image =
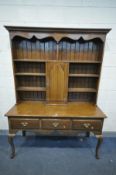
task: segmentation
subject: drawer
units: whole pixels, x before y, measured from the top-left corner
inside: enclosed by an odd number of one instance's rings
[[[54,129],[56,130],[65,129],[63,130],[67,129],[71,129],[71,127],[72,125],[70,120],[62,119],[45,119],[41,120],[41,125],[42,129]]]
[[[102,128],[102,121],[100,120],[73,120],[72,123],[72,127],[73,129],[86,130],[101,130]]]
[[[10,127],[13,129],[35,129],[39,128],[40,124],[38,119],[10,119]]]

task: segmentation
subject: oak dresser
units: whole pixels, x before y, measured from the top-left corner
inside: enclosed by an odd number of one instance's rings
[[[37,132],[44,135],[78,135],[78,133],[86,133],[87,137],[91,132],[97,137],[98,141],[96,147],[95,155],[98,160],[99,156],[99,149],[103,139],[102,134],[103,123],[106,116],[97,105],[97,100],[100,76],[106,35],[111,29],[95,29],[49,28],[25,27],[21,27],[5,26],[8,31],[9,31],[11,44],[12,58],[15,87],[16,97],[16,103],[6,114],[9,124],[9,132],[8,139],[11,146],[11,158],[14,158],[15,154],[15,147],[13,141],[13,139],[17,131],[22,131],[24,136],[26,131],[30,131]]]

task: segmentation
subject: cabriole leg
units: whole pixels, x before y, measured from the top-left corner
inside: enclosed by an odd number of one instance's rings
[[[11,147],[11,154],[10,158],[13,159],[15,156],[15,147],[13,141],[13,137],[14,139],[15,134],[9,134],[8,137],[8,141]]]
[[[98,139],[96,147],[96,159],[100,159],[99,154],[99,150],[101,145],[103,141],[103,136],[101,135],[96,135],[97,139]]]

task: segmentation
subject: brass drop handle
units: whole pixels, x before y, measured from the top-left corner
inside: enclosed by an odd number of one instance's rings
[[[85,123],[82,125],[86,128],[88,128],[92,125],[89,123]]]
[[[28,122],[21,122],[21,124],[24,128],[25,127],[28,125]]]
[[[53,126],[56,128],[59,124],[58,122],[53,122]]]
[[[91,125],[91,129],[94,129],[93,125],[92,127]]]

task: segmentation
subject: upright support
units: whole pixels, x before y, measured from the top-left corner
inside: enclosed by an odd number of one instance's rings
[[[25,137],[26,135],[26,131],[22,131],[22,136]]]
[[[90,132],[88,130],[86,133],[86,137],[89,137],[90,136]]]
[[[96,147],[96,159],[100,159],[99,154],[99,150],[101,145],[103,141],[103,136],[101,135],[96,135],[97,139],[98,139]]]
[[[15,156],[15,148],[14,144],[13,139],[15,135],[16,134],[9,134],[8,137],[8,141],[11,147],[11,154],[10,158],[13,159]]]

